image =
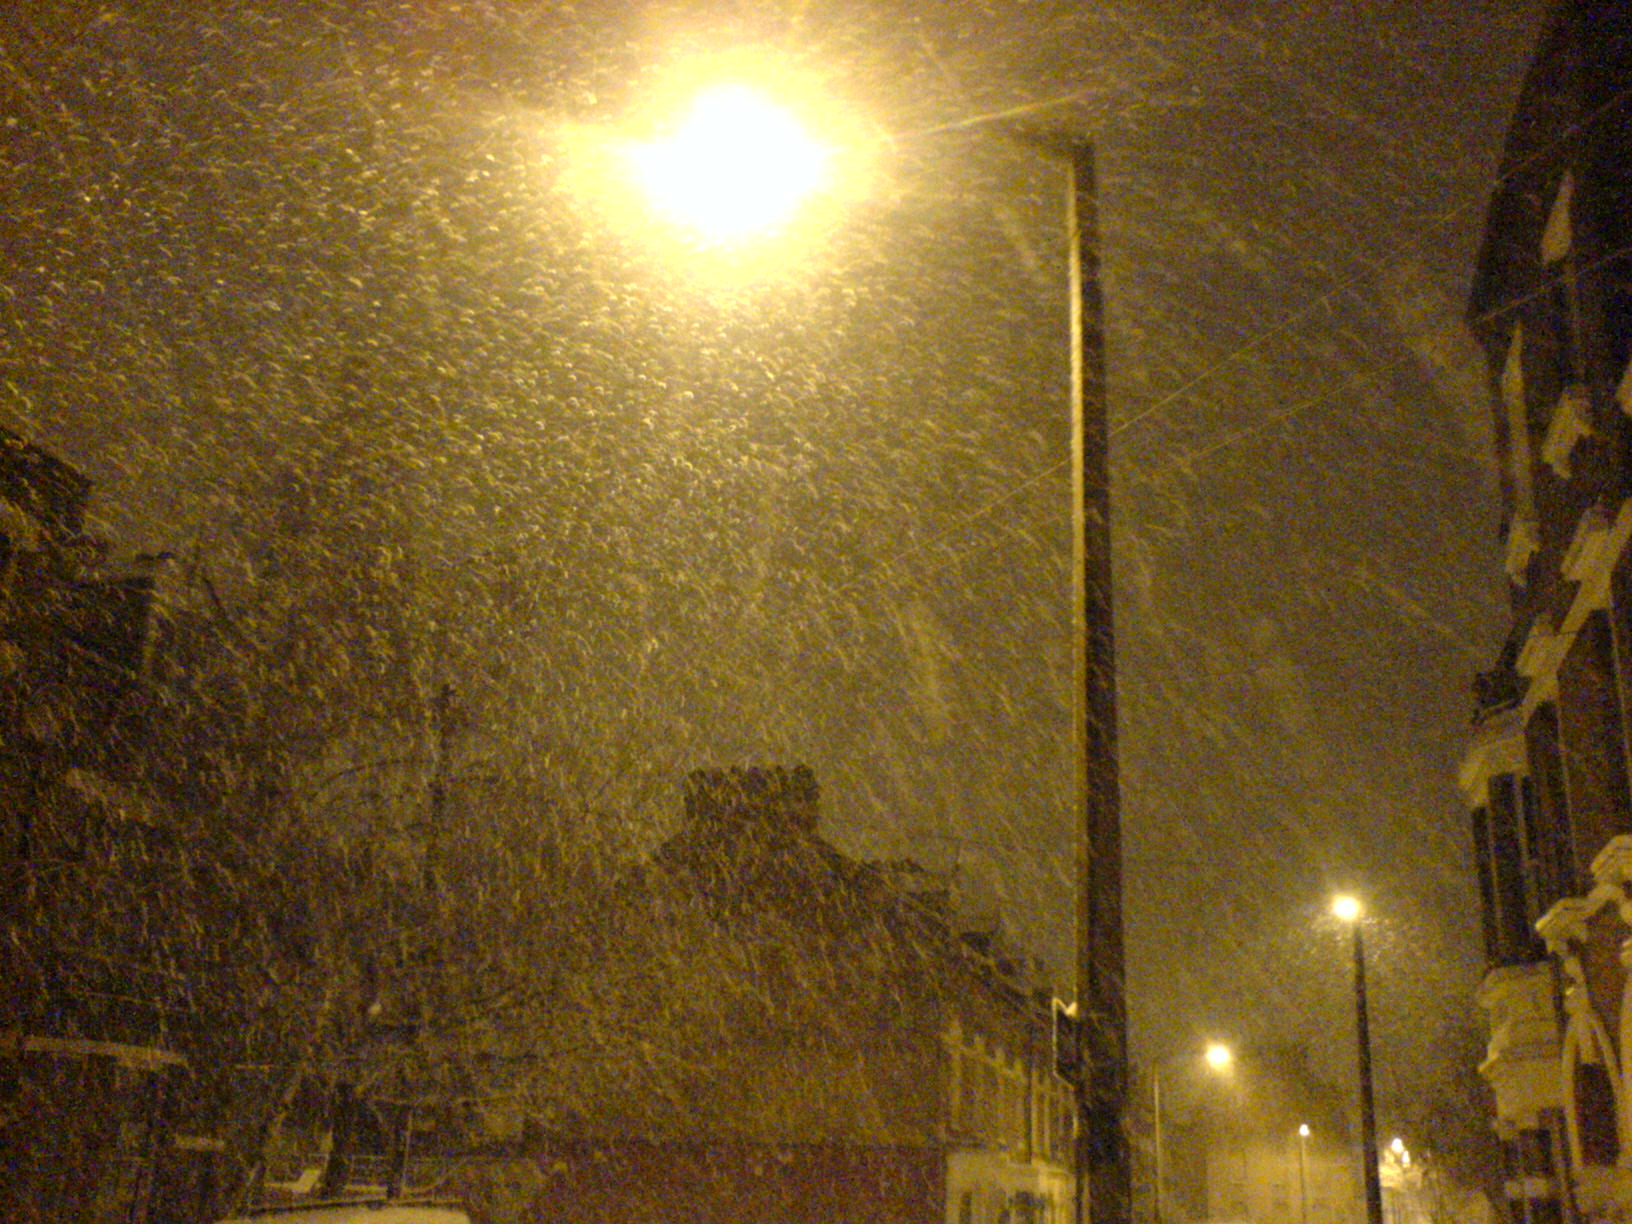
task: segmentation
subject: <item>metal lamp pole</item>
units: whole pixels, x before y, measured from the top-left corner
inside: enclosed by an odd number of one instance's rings
[[[1300,1124],[1297,1134],[1298,1138],[1299,1197],[1300,1211],[1300,1224],[1307,1224],[1307,1141],[1310,1131],[1307,1124]]]
[[[1121,857],[1110,551],[1104,328],[1098,252],[1097,193],[1093,147],[1079,137],[1003,123],[1010,136],[1063,161],[1068,168],[1067,217],[1070,332],[1074,650],[1073,703],[1076,828],[1076,968],[1079,1120],[1076,1158],[1076,1220],[1086,1224],[1091,1201],[1094,1224],[1131,1224],[1131,1166],[1125,1119],[1128,1081],[1121,884]]]
[[[1353,956],[1362,1140],[1363,1179],[1367,1224],[1383,1224],[1383,1211],[1376,1132],[1363,933],[1360,904],[1354,897],[1340,896],[1333,900],[1333,913],[1351,925]]]
[[[1098,256],[1097,198],[1093,149],[1087,142],[1075,141],[1067,147],[1070,181],[1068,198],[1073,462],[1073,591],[1078,614],[1073,712],[1079,828],[1077,842],[1077,992],[1081,1005],[1077,1222],[1100,1224],[1131,1224],[1131,1165],[1125,1120],[1128,1084],[1121,879],[1121,851],[1109,520],[1108,452],[1103,315]]]
[[[1160,1064],[1153,1064],[1152,1071],[1153,1154],[1154,1176],[1154,1224],[1163,1224],[1165,1186],[1163,1117],[1162,1110]]]
[[[1154,1224],[1163,1224],[1165,1212],[1165,1124],[1161,1077],[1162,1060],[1158,1059],[1151,1062],[1151,1099],[1152,1107]],[[1205,1062],[1214,1073],[1227,1074],[1233,1065],[1233,1053],[1228,1046],[1216,1041],[1208,1044],[1205,1050]]]
[[[1080,138],[1015,123],[1003,126],[1014,140],[1063,161],[1068,168],[1067,219],[1070,326],[1070,401],[1072,448],[1072,583],[1074,618],[1073,726],[1076,818],[1076,989],[1079,1010],[1075,1219],[1078,1223],[1131,1224],[1131,1159],[1125,1121],[1128,1087],[1114,644],[1109,521],[1108,439],[1103,312],[1098,249],[1097,190],[1093,147]]]

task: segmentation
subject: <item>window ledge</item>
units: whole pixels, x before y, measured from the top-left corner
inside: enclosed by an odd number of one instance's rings
[[[1570,464],[1572,452],[1579,441],[1593,435],[1589,415],[1589,401],[1586,389],[1579,384],[1571,384],[1565,388],[1555,406],[1542,449],[1542,456],[1561,480],[1570,477]]]
[[[1535,518],[1526,516],[1511,519],[1508,526],[1506,544],[1505,569],[1510,578],[1516,583],[1523,585],[1529,561],[1539,548],[1539,535]]]

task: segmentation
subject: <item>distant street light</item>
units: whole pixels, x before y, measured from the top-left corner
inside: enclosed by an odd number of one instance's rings
[[[1165,1213],[1165,1172],[1163,1110],[1161,1087],[1161,1067],[1164,1060],[1156,1060],[1151,1063],[1153,1135],[1154,1224],[1163,1224]],[[1205,1047],[1203,1058],[1206,1064],[1215,1073],[1226,1073],[1233,1065],[1233,1053],[1227,1045],[1213,1041]]]
[[[1363,936],[1362,907],[1358,899],[1347,894],[1334,897],[1331,908],[1334,915],[1351,926],[1352,934],[1362,1141],[1363,1182],[1365,1191],[1367,1224],[1383,1224],[1383,1211],[1375,1120]]]

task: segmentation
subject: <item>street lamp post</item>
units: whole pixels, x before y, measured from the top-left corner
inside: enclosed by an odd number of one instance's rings
[[[1129,1224],[1131,1213],[1131,1166],[1125,1124],[1127,1072],[1119,796],[1109,522],[1107,413],[1105,401],[1103,313],[1098,260],[1096,183],[1093,150],[1085,141],[1069,146],[1068,220],[1070,252],[1073,473],[1073,589],[1078,618],[1075,655],[1074,731],[1079,825],[1077,841],[1077,992],[1084,1009],[1079,1141],[1077,1219],[1083,1224],[1090,1203],[1095,1224]]]
[[[1112,617],[1104,326],[1098,254],[1097,189],[1092,145],[1076,137],[1009,127],[1009,135],[1064,162],[1068,170],[1067,211],[1072,462],[1073,738],[1076,850],[1076,991],[1079,1007],[1075,1218],[1085,1224],[1091,1202],[1094,1224],[1131,1224],[1131,1162],[1125,1122],[1128,1083],[1113,621]],[[823,150],[806,140],[796,124],[749,90],[727,88],[711,91],[669,141],[625,149],[630,168],[649,193],[693,229],[716,238],[734,236],[777,215],[820,179]],[[775,191],[753,190],[754,209],[739,207],[737,171],[746,162],[750,182],[769,165],[777,169]]]
[[[1351,926],[1353,955],[1360,1101],[1363,1174],[1367,1224],[1383,1224],[1382,1200],[1376,1132],[1363,933],[1362,908],[1357,898],[1341,894],[1332,901],[1333,914]]]
[[[1306,1123],[1299,1125],[1297,1132],[1298,1142],[1298,1164],[1299,1210],[1300,1224],[1308,1224],[1307,1203],[1307,1141],[1310,1134],[1310,1127]]]
[[[1098,238],[1097,184],[1093,146],[1084,139],[1010,124],[1006,131],[1019,142],[1063,161],[1068,168],[1067,207],[1072,461],[1073,723],[1076,823],[1076,990],[1080,1010],[1077,1100],[1079,1109],[1075,1217],[1078,1223],[1111,1224],[1130,1224],[1132,1205],[1131,1157],[1126,1126],[1128,1083],[1116,692],[1109,511],[1108,418],[1105,390],[1105,346]]]
[[[1164,1163],[1164,1145],[1160,1064],[1152,1064],[1153,1170],[1153,1212],[1154,1224],[1162,1224],[1164,1217],[1165,1172]]]

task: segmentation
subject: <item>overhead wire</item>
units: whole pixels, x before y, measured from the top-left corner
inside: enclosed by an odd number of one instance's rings
[[[1132,416],[1122,418],[1110,432],[1115,436],[1156,415],[1199,385],[1215,376],[1227,365],[1260,346],[1263,342],[1283,333],[1324,305],[1338,292],[1357,285],[1365,273],[1357,272],[1334,282],[1324,294],[1286,316],[1277,324],[1251,338],[1177,388]],[[1552,141],[1494,177],[1488,192],[1496,191],[1509,179],[1528,169],[1632,96],[1632,84],[1618,91],[1592,112],[1571,124]],[[1427,237],[1480,204],[1488,205],[1488,198],[1481,199],[1470,194],[1470,198],[1430,220],[1420,234]]]
[[[1124,416],[1109,429],[1112,438],[1156,416],[1202,384],[1217,376],[1225,366],[1252,352],[1326,306],[1336,294],[1358,284],[1366,272],[1359,271],[1335,280],[1325,292],[1233,349],[1176,388],[1130,416]],[[1493,177],[1485,199],[1471,194],[1466,200],[1429,220],[1420,233],[1425,238],[1479,206],[1488,204],[1488,193],[1552,154],[1565,143],[1632,97],[1632,84],[1617,91],[1588,114],[1570,122],[1555,138]],[[888,135],[891,141],[904,141],[1001,122],[1080,101],[1098,91],[1090,87],[975,114],[927,127]],[[937,58],[936,67],[962,92],[961,86]]]
[[[1224,449],[1262,433],[1271,426],[1292,419],[1325,404],[1342,391],[1352,389],[1365,377],[1388,373],[1416,364],[1420,358],[1409,352],[1393,360],[1370,365],[1362,372],[1328,384],[1289,406],[1219,437],[1213,444],[1176,457],[1160,467],[1141,474],[1148,481],[1176,470],[1184,469]],[[1071,459],[1059,459],[1035,471],[1024,480],[962,516],[955,524],[927,539],[895,552],[888,559],[891,563],[910,557],[952,536],[1018,498],[1024,492],[1070,467]],[[1550,291],[1550,284],[1470,318],[1470,326],[1490,322],[1535,301]],[[1607,253],[1577,269],[1578,273],[1589,272],[1617,259],[1632,255],[1632,243]],[[969,557],[983,543],[920,571],[918,577],[929,577]],[[867,578],[859,578],[830,590],[835,596],[862,586]]]
[[[1195,387],[1218,375],[1227,365],[1294,327],[1337,295],[1358,285],[1362,274],[1357,273],[1337,281],[1325,293],[1249,339],[1167,395],[1107,431],[1114,438],[1183,398]],[[1329,384],[1290,407],[1219,437],[1213,444],[1181,456],[1144,475],[1148,478],[1186,467],[1262,432],[1270,426],[1300,416],[1353,385],[1364,375],[1358,374]],[[965,530],[1069,466],[1069,458],[1051,463],[961,516],[956,523],[887,557],[890,563],[903,560]],[[1493,177],[1490,192],[1558,150],[1562,145],[1632,97],[1631,84],[1619,90],[1589,114],[1572,122],[1554,139]],[[1527,304],[1548,291],[1545,287],[1466,321],[1472,327]],[[1432,233],[1486,200],[1472,198],[1430,221],[1425,232]],[[1388,362],[1369,364],[1364,374],[1389,373],[1416,363],[1420,359],[1412,353]],[[1576,270],[1585,273],[1632,252],[1632,247],[1624,247],[1604,255]],[[830,589],[830,594],[841,595],[862,585],[868,580],[862,577]],[[921,576],[933,575],[962,559],[966,552],[921,572]],[[1062,99],[1046,99],[1036,106],[1058,105]],[[958,126],[973,126],[980,116]],[[933,130],[951,130],[953,125],[944,125]]]

